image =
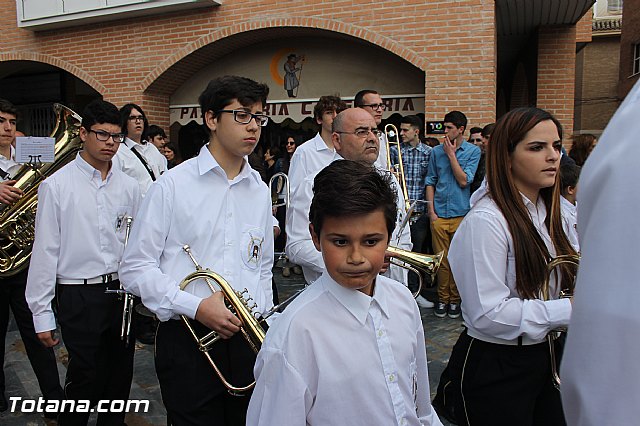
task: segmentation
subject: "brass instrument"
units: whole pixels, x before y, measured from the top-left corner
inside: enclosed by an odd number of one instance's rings
[[[0,205],[0,277],[7,277],[15,275],[28,267],[35,234],[35,220],[37,205],[37,193],[39,185],[45,178],[61,168],[75,158],[75,154],[81,149],[81,141],[79,135],[81,120],[80,116],[70,109],[60,104],[54,104],[54,108],[57,118],[55,128],[51,135],[55,140],[55,162],[43,164],[38,168],[35,164],[24,165],[13,178],[16,182],[15,187],[23,190],[23,196],[14,205]]]
[[[437,271],[440,266],[444,255],[443,251],[434,255],[425,254],[413,252],[395,247],[390,246],[386,249],[391,255],[390,263],[412,271],[417,274],[419,281],[418,289],[413,295],[415,299],[419,295],[423,285],[423,280],[421,274],[421,272],[427,273],[433,276]]]
[[[579,267],[580,255],[561,255],[552,259],[547,265],[547,274],[541,288],[541,293],[543,300],[551,300],[550,279],[557,267],[567,267],[564,265],[569,265],[577,269]],[[554,340],[558,339],[561,335],[567,331],[566,328],[551,331],[546,337],[549,346],[552,381],[555,388],[560,391],[561,381],[558,371],[558,365],[554,345]],[[575,281],[570,283],[567,288],[560,291],[559,298],[569,298],[573,296]]]
[[[391,149],[391,139],[394,139],[398,149],[398,179],[402,188],[405,204],[405,212],[409,212],[411,208],[411,204],[409,198],[403,164],[401,150],[401,145],[399,133],[395,125],[391,124],[387,124],[384,128],[385,137],[387,146],[387,166],[390,171],[394,172],[395,169],[393,164],[391,164],[390,147]]]
[[[230,311],[240,318],[243,324],[240,330],[250,347],[256,354],[259,350],[266,334],[263,327],[254,315],[253,310],[257,305],[249,306],[250,297],[246,288],[241,292],[235,291],[224,278],[211,270],[202,268],[192,254],[189,245],[184,245],[183,249],[194,263],[196,271],[185,277],[180,284],[180,290],[185,290],[188,285],[197,280],[203,279],[213,294],[217,291],[223,291],[226,304]],[[212,331],[202,337],[198,337],[189,319],[184,315],[180,316],[193,337],[199,349],[204,355],[227,390],[232,395],[241,395],[255,386],[255,381],[245,386],[234,386],[226,379],[208,352],[214,343],[220,339],[219,333]]]
[[[273,175],[270,179],[268,185],[272,195],[272,207],[276,208],[282,206],[288,208],[290,200],[290,189],[289,180],[287,174],[282,172],[278,172]],[[283,201],[280,201],[280,194],[284,195]],[[274,184],[276,185],[274,189]]]
[[[134,295],[125,291],[121,284],[119,289],[115,290],[107,289],[104,293],[115,293],[122,296],[123,303],[123,307],[121,325],[121,333],[120,337],[122,341],[125,341],[125,345],[128,346],[130,342],[133,311]],[[129,239],[131,227],[133,219],[130,215],[125,218],[126,227],[125,232],[124,247],[126,248]]]

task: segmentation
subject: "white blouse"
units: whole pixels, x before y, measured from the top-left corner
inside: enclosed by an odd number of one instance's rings
[[[457,230],[452,241],[448,257],[455,280],[462,299],[462,314],[470,336],[488,342],[503,344],[518,344],[518,338],[522,336],[522,344],[533,344],[542,342],[551,330],[568,325],[571,313],[571,302],[567,299],[561,299],[545,301],[536,299],[524,300],[520,297],[516,289],[516,273],[515,252],[511,235],[507,222],[503,215],[491,197],[487,194],[476,202]],[[555,251],[544,222],[547,213],[544,203],[540,197],[536,205],[523,196],[523,200],[533,223],[546,245],[551,256],[555,256]],[[552,297],[557,298],[559,290],[553,277],[551,283]]]

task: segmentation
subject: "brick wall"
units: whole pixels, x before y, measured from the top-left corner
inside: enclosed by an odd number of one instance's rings
[[[194,70],[173,65],[209,43],[216,43],[246,31],[275,29],[288,26],[321,29],[339,32],[363,39],[395,53],[426,72],[425,86],[427,119],[440,119],[449,109],[463,109],[472,122],[491,122],[495,117],[493,102],[477,103],[471,99],[495,99],[495,71],[494,2],[490,0],[446,1],[348,1],[344,0],[312,2],[303,0],[250,2],[230,0],[217,7],[126,20],[36,33],[16,27],[16,4],[14,0],[0,0],[0,22],[3,28],[3,44],[0,60],[25,59],[40,61],[65,69],[85,81],[109,100],[119,105],[129,101],[140,103],[153,121],[168,125],[168,100],[171,90],[161,84],[154,84],[163,73],[177,72],[175,78],[185,81]]]
[[[620,60],[620,36],[613,35],[596,37],[578,54],[576,71],[581,70],[580,84],[575,96],[576,109],[575,113],[576,121],[574,125],[574,133],[594,133],[598,136],[603,131],[619,104],[617,90],[619,75],[618,64]]]
[[[556,116],[561,123],[565,132],[565,137],[569,136],[573,129],[576,48],[575,44],[576,36],[576,27],[558,27],[550,26],[539,29],[538,48],[537,104],[539,108],[547,110]]]
[[[624,0],[623,7],[622,30],[620,45],[620,69],[618,93],[619,97],[623,99],[640,77],[640,73],[632,77],[633,67],[633,46],[640,43],[640,0]]]

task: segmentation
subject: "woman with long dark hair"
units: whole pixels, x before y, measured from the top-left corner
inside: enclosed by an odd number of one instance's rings
[[[572,146],[569,155],[575,162],[578,166],[582,167],[590,154],[597,144],[597,140],[594,134],[581,134],[579,135],[574,135],[572,138]]]
[[[559,299],[559,290],[573,283],[573,271],[563,271],[557,280],[553,273],[550,283],[550,300],[544,300],[542,286],[547,274],[546,265],[554,257],[565,254],[576,255],[564,232],[560,212],[560,184],[559,173],[562,130],[560,123],[548,112],[535,108],[520,108],[505,114],[495,126],[487,152],[486,186],[480,188],[474,198],[475,202],[454,236],[448,256],[452,270],[462,298],[462,312],[466,328],[455,345],[446,372],[442,377],[435,403],[442,402],[444,394],[452,397],[455,416],[459,425],[565,425],[559,392],[553,385],[551,378],[550,346],[545,337],[553,330],[569,324],[572,299]]]

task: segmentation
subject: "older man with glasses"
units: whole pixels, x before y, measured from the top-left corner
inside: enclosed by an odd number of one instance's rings
[[[291,203],[287,226],[288,241],[287,246],[287,254],[291,261],[301,266],[307,283],[311,283],[320,277],[325,268],[321,253],[317,251],[312,241],[309,231],[309,210],[313,194],[312,190],[314,179],[319,170],[304,178],[297,188]],[[376,168],[381,173],[387,172],[376,165],[376,161],[379,157],[380,133],[372,116],[360,108],[351,108],[345,110],[336,116],[333,122],[332,140],[336,150],[333,161],[345,159],[362,162]],[[412,248],[410,232],[408,226],[401,230],[399,225],[404,218],[404,197],[397,181],[394,177],[395,188],[398,198],[398,216],[390,244],[408,250]],[[406,274],[404,270],[395,266],[391,266],[389,273],[390,278],[406,283]]]

